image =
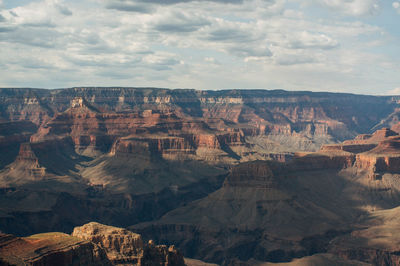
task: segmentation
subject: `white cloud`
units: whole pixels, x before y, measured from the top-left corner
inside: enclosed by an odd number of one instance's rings
[[[397,1],[392,3],[392,7],[398,12],[399,15],[400,13],[400,2]]]
[[[385,94],[390,95],[400,95],[400,87],[394,89],[387,91],[387,93]]]
[[[396,74],[389,78],[375,69],[384,65],[386,73],[397,73],[394,67],[386,67],[398,63],[398,59],[383,56],[380,50],[390,38],[381,33],[385,30],[368,22],[368,18],[362,22],[338,16],[336,12],[328,12],[328,17],[321,19],[308,16],[308,7],[297,8],[298,0],[190,1],[171,0],[165,5],[152,0],[145,10],[137,10],[145,1],[106,1],[96,0],[76,1],[42,0],[8,10],[0,10],[0,15],[4,18],[0,25],[0,86],[66,87],[72,85],[109,85],[214,88],[241,87],[276,87],[288,89],[304,88],[318,90],[338,88],[351,90],[352,86],[374,88],[393,87],[393,82],[400,82]],[[310,0],[336,11],[355,16],[373,14],[377,9],[373,6],[378,1],[336,0]]]
[[[287,37],[287,46],[294,49],[313,48],[326,49],[330,49],[334,48],[338,46],[338,41],[337,41],[330,37],[325,34],[317,33],[312,33],[308,31],[304,31],[300,32],[297,32],[288,36]]]
[[[186,34],[190,32],[194,32],[202,27],[212,24],[207,17],[200,13],[193,12],[181,11],[169,10],[168,12],[158,13],[151,17],[150,24],[154,26],[152,28],[160,32],[173,33],[182,33]]]
[[[320,4],[324,6],[341,12],[347,15],[357,16],[374,15],[380,10],[380,5],[379,0],[315,0]]]

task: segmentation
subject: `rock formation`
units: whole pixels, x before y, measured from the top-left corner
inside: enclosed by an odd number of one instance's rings
[[[0,234],[0,258],[7,265],[92,265],[112,265],[106,256],[106,253],[96,245],[88,241],[73,237],[63,233],[44,233],[22,238],[4,234]]]
[[[75,228],[71,235],[78,238],[90,241],[98,245],[104,249],[109,260],[114,264],[138,264],[143,256],[143,241],[140,235],[131,232],[125,229],[103,225],[95,222],[91,222],[80,227]]]
[[[151,240],[144,248],[143,252],[143,256],[140,258],[139,265],[148,266],[156,265],[169,266],[185,266],[184,258],[180,252],[173,246],[159,245],[155,245]]]
[[[124,229],[100,224],[95,222],[91,222],[80,227],[76,227],[71,236],[63,233],[44,233],[22,238],[11,235],[4,234],[0,234],[0,261],[6,265],[83,265],[124,265],[153,266],[185,266],[183,255],[173,246],[155,245],[151,240],[148,245],[144,245],[141,236]]]

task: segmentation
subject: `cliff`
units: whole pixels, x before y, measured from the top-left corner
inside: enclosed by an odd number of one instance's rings
[[[338,141],[353,137],[358,133],[368,132],[388,116],[393,114],[397,107],[397,101],[391,97],[379,97],[345,94],[256,90],[197,91],[193,90],[173,90],[149,88],[72,88],[59,90],[21,89],[1,89],[0,94],[1,115],[7,122],[30,121],[40,128],[32,138],[34,142],[57,137],[71,136],[78,153],[91,156],[110,151],[112,144],[117,138],[133,134],[152,134],[162,132],[174,137],[176,132],[194,134],[194,142],[201,146],[218,148],[219,145],[230,156],[237,159],[243,155],[231,153],[232,145],[243,145],[247,138],[261,137],[264,144],[274,142],[269,148],[270,152],[290,152],[302,150],[317,150],[321,144]],[[288,139],[287,143],[277,140],[277,136],[284,136]],[[217,136],[218,141],[207,139],[206,135]],[[235,134],[227,133],[235,130]]]
[[[293,164],[296,169],[344,169],[354,167],[360,171],[368,171],[370,179],[381,179],[383,173],[400,173],[400,169],[399,165],[400,159],[400,136],[394,131],[387,128],[383,128],[371,134],[358,136],[353,140],[347,140],[340,144],[323,145],[318,153],[297,153]]]

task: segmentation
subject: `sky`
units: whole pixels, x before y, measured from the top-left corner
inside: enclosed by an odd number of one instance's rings
[[[158,0],[0,0],[0,87],[63,88],[81,86],[113,86],[212,89],[248,89],[252,88],[344,92],[379,95],[400,94],[400,1],[382,0]]]

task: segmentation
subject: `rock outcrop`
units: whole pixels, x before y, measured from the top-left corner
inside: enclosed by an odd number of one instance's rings
[[[95,222],[91,222],[80,227],[75,228],[71,235],[78,238],[90,241],[98,245],[105,250],[108,258],[114,265],[125,264],[138,264],[143,256],[143,241],[140,235],[131,232],[125,229],[103,225]]]
[[[5,265],[66,265],[127,265],[150,266],[185,266],[184,258],[180,252],[174,246],[156,245],[151,241],[144,246],[141,236],[124,229],[100,224],[95,222],[91,222],[80,227],[76,227],[71,235],[57,232],[38,234],[27,237],[16,237],[12,235],[4,234],[0,233],[0,261]]]
[[[103,249],[88,241],[73,237],[63,233],[44,233],[22,238],[4,234],[0,234],[0,258],[7,265],[85,265],[89,266],[94,265],[112,265],[108,259]]]
[[[14,162],[10,164],[4,169],[0,172],[0,182],[5,186],[12,184],[14,185],[29,182],[41,180],[45,177],[46,173],[46,168],[41,166],[39,163],[38,158],[32,149],[31,144],[29,143],[21,143],[20,146],[19,152]]]
[[[144,266],[160,265],[161,266],[184,266],[186,265],[183,257],[181,253],[173,245],[169,247],[165,245],[154,245],[153,241],[150,240],[148,244],[144,248],[143,255],[140,259],[139,265]]]
[[[150,266],[185,266],[184,259],[181,253],[173,246],[159,245],[155,245],[153,241],[149,241],[149,244],[144,244],[141,236],[125,229],[116,227],[103,225],[95,222],[91,222],[80,227],[75,228],[71,235],[78,238],[88,240],[102,248],[113,265],[127,265]]]

